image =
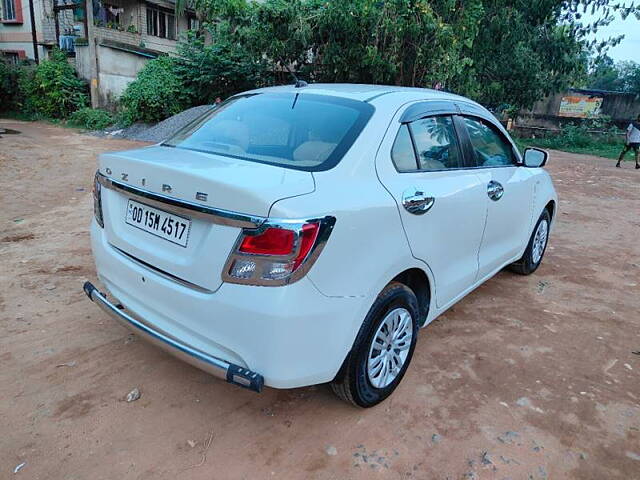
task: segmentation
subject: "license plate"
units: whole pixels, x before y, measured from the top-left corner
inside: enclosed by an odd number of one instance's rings
[[[188,239],[191,226],[191,220],[168,212],[163,211],[129,199],[128,203],[125,221],[128,224],[183,247],[187,246]]]

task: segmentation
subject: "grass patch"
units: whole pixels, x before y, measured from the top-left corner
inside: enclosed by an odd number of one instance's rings
[[[74,112],[70,115],[67,124],[73,127],[81,128],[87,130],[101,130],[113,124],[114,120],[110,113],[101,109],[94,109],[87,107],[85,107]]]
[[[521,149],[531,146],[546,149],[551,149],[573,153],[592,155],[610,159],[617,159],[624,145],[624,137],[620,135],[621,131],[613,125],[608,117],[604,117],[575,124],[566,124],[562,126],[560,131],[553,135],[537,138],[517,138],[516,142]]]
[[[40,114],[28,112],[10,111],[2,111],[0,114],[0,118],[22,121],[39,121],[43,120],[46,121],[51,120]]]
[[[515,140],[521,152],[527,147],[536,147],[544,149],[552,149],[571,153],[591,155],[612,159],[617,159],[622,149],[624,142],[623,138],[615,142],[594,142],[588,145],[572,145],[560,142],[553,138],[516,138]],[[633,162],[633,152],[631,152],[624,158]]]
[[[90,131],[93,130],[100,130],[112,125],[116,122],[113,117],[109,112],[99,109],[92,109],[87,107],[76,111],[70,115],[68,120],[48,117],[38,113],[28,112],[4,111],[0,113],[0,118],[30,122],[40,121],[49,123],[66,128],[77,128]]]

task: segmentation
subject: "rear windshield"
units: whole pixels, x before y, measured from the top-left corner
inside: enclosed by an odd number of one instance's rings
[[[351,146],[370,118],[374,110],[370,104],[348,99],[304,93],[264,93],[233,97],[183,129],[162,145],[199,151],[308,171],[326,170],[336,165]]]

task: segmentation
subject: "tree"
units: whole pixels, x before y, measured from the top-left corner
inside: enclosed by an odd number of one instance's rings
[[[542,0],[530,2],[513,2],[506,0],[483,0],[485,12],[473,49],[468,52],[472,60],[471,73],[476,82],[467,92],[483,103],[495,107],[501,104],[508,104],[518,107],[530,107],[534,102],[548,94],[562,90],[581,77],[586,72],[587,44],[577,32],[575,25],[560,23],[561,9],[557,8],[564,2],[553,2]]]
[[[217,97],[224,98],[238,92],[270,84],[270,73],[265,59],[260,55],[253,55],[251,51],[243,47],[237,36],[237,30],[227,22],[221,22],[215,25],[209,25],[204,28],[217,40],[212,43],[206,43],[202,37],[191,33],[186,40],[178,44],[178,56],[175,62],[175,72],[182,84],[182,93],[191,104],[213,103]]]
[[[618,64],[621,72],[621,76],[624,82],[623,91],[640,95],[640,64],[632,61],[626,61]]]
[[[610,57],[606,56],[594,62],[594,66],[584,84],[590,88],[630,93],[640,95],[640,64],[632,61],[626,61],[615,63]]]
[[[601,41],[588,40],[589,35],[613,20],[615,15],[640,15],[636,4],[613,0],[536,0],[516,2],[504,0],[267,0],[260,2],[245,0],[191,0],[190,6],[196,9],[203,20],[210,23],[213,42],[223,44],[218,53],[205,61],[221,63],[238,56],[272,72],[257,79],[264,83],[283,81],[289,66],[310,81],[374,83],[427,87],[439,84],[450,90],[465,94],[493,107],[506,103],[514,108],[528,107],[544,96],[564,89],[585,77],[590,55],[601,57],[609,47],[620,41],[620,36]],[[588,10],[599,13],[594,22],[583,22],[582,17]],[[186,0],[177,0],[177,10],[185,8]],[[205,67],[201,62],[191,66]],[[201,82],[200,90],[208,88]]]
[[[613,60],[607,56],[604,57],[595,61],[591,72],[585,82],[586,87],[590,88],[614,91],[621,91],[623,87],[623,84],[620,78],[620,74]]]
[[[317,14],[312,18],[313,42],[312,46],[314,75],[320,80],[334,82],[341,81],[367,83],[381,83],[410,86],[431,86],[438,82],[445,84],[463,72],[470,62],[464,52],[472,48],[483,12],[481,0],[466,0],[463,7],[458,0],[427,1],[423,0],[347,0],[338,2],[328,2],[320,7]]]

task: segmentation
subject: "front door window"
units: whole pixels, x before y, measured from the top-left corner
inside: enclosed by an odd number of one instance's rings
[[[516,161],[513,150],[510,144],[497,132],[495,128],[480,120],[480,119],[465,117],[464,120],[475,154],[476,166],[482,167],[503,166],[515,165]]]

